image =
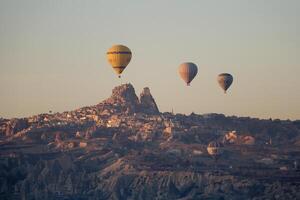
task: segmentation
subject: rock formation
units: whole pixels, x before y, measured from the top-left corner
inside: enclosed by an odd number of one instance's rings
[[[24,119],[20,118],[22,119],[13,119],[8,122],[6,132],[6,136],[10,136],[13,135],[18,132],[29,127],[28,120],[26,119]]]
[[[157,106],[155,101],[150,92],[150,89],[147,87],[145,87],[140,95],[140,108],[141,112],[147,113],[150,114],[158,114],[159,112],[159,110]]]
[[[0,119],[0,199],[87,199],[98,200],[111,199],[115,200],[130,199],[144,200],[151,199],[257,199],[300,199],[300,173],[299,169],[300,155],[300,130],[299,121],[281,120],[266,120],[247,117],[226,116],[222,114],[213,114],[199,115],[194,113],[190,115],[166,113],[160,113],[149,89],[145,88],[138,99],[132,84],[124,84],[113,89],[111,97],[94,106],[89,106],[61,113],[47,114],[42,114],[21,119]],[[222,141],[222,153],[216,161],[208,154],[207,146],[210,141]]]
[[[141,113],[150,114],[159,114],[159,111],[155,101],[150,92],[150,90],[148,87],[144,88],[141,94],[140,93],[140,98],[139,100],[132,85],[130,84],[123,84],[113,89],[111,97],[103,102],[107,104],[120,106],[122,107],[121,111],[126,113],[129,114],[141,112]]]
[[[122,111],[125,111],[130,114],[138,111],[139,103],[138,97],[137,97],[134,89],[132,85],[130,84],[124,84],[117,87],[116,87],[112,90],[112,94],[111,97],[104,101],[104,103],[114,105],[120,106],[123,108]]]

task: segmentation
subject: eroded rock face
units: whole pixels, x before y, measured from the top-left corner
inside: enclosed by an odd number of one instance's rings
[[[122,111],[124,111],[128,114],[130,114],[135,112],[138,110],[139,102],[138,98],[135,93],[135,91],[132,85],[130,84],[125,84],[118,86],[113,89],[112,94],[110,98],[104,101],[104,103],[113,105],[117,105],[122,107]]]
[[[143,112],[149,114],[158,114],[159,112],[157,105],[155,101],[150,92],[150,89],[147,87],[145,87],[140,95],[140,108],[141,112]]]
[[[119,86],[118,86],[113,89],[111,99],[112,99],[116,102],[114,103],[133,103],[131,104],[137,105],[138,103],[138,98],[135,93],[135,90],[131,84],[124,84]]]
[[[140,93],[140,98],[139,100],[132,85],[130,84],[124,84],[119,86],[118,86],[113,89],[111,97],[104,101],[105,104],[108,104],[121,107],[121,111],[123,111],[128,114],[136,113],[139,112],[147,114],[158,114],[159,112],[158,108],[155,101],[150,92],[150,90],[148,87],[144,88],[141,94]]]
[[[13,135],[18,132],[29,127],[29,124],[27,119],[21,118],[19,119],[13,119],[8,122],[8,125],[6,129],[6,136],[10,136]]]
[[[13,158],[9,158],[0,161],[0,169],[4,178],[0,183],[1,199],[117,199],[183,199],[271,199],[298,199],[300,186],[289,182],[282,182],[269,180],[264,182],[253,179],[237,177],[230,175],[208,172],[195,172],[182,170],[168,171],[137,170],[127,159],[117,158],[113,153],[109,152],[100,156],[94,155],[89,155],[80,159],[80,164],[70,156],[62,154],[51,160],[42,160],[38,157],[29,158],[29,157],[17,155]]]

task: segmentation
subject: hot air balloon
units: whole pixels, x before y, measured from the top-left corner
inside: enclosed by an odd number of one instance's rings
[[[210,142],[207,147],[207,150],[208,154],[214,157],[218,156],[218,155],[222,154],[223,148],[223,144],[215,141],[211,142]]]
[[[132,55],[132,54],[129,48],[123,45],[113,45],[107,52],[107,58],[112,67],[118,75],[119,79],[121,77],[120,75],[129,63],[131,59]]]
[[[217,79],[220,86],[224,91],[225,94],[227,90],[231,85],[233,81],[233,76],[231,74],[225,73],[221,73],[223,74],[219,74]]]
[[[182,63],[179,67],[179,74],[181,78],[185,81],[188,86],[189,86],[191,81],[193,80],[196,75],[198,71],[197,65],[194,65],[196,64],[189,62],[185,62],[187,63]]]

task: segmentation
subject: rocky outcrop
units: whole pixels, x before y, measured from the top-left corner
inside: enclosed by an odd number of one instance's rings
[[[138,97],[136,96],[135,91],[132,85],[130,84],[125,84],[118,86],[113,89],[111,97],[104,101],[105,104],[109,104],[114,106],[118,106],[122,107],[122,111],[124,111],[130,114],[138,111],[139,103]]]
[[[223,143],[228,144],[237,144],[254,145],[255,143],[255,138],[253,136],[245,135],[237,135],[239,134],[235,131],[231,131],[227,133],[226,133],[224,137],[223,138]]]
[[[150,92],[150,89],[147,87],[145,87],[140,95],[140,108],[141,112],[143,112],[149,114],[158,114],[159,112],[159,110],[155,101]]]
[[[113,89],[111,97],[104,101],[104,104],[108,104],[114,106],[120,107],[120,109],[119,110],[128,114],[137,113],[139,112],[147,114],[158,114],[159,112],[158,108],[155,101],[150,92],[150,89],[147,87],[145,87],[140,95],[140,99],[139,100],[132,85],[130,84],[124,84],[119,86],[118,86]]]
[[[6,136],[10,136],[13,135],[18,132],[29,127],[29,125],[28,120],[24,118],[19,118],[21,119],[13,119],[8,122],[6,130]]]

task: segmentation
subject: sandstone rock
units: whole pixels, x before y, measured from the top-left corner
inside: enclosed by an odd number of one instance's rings
[[[223,141],[224,143],[229,144],[237,144],[254,145],[255,143],[255,138],[253,136],[245,135],[238,135],[236,131],[233,131],[229,132],[224,136]]]
[[[230,131],[232,132],[228,132],[224,137],[224,142],[227,143],[236,143],[238,139],[238,137],[236,131]]]
[[[140,95],[140,111],[144,113],[151,114],[158,114],[159,112],[159,110],[155,101],[150,92],[150,89],[147,87],[145,87]]]
[[[113,114],[115,109],[119,110],[119,112],[122,112],[128,115],[139,112],[147,114],[158,114],[159,112],[158,108],[155,101],[150,92],[150,90],[148,87],[144,88],[141,94],[140,93],[140,98],[139,100],[132,85],[130,84],[124,84],[119,86],[118,86],[113,89],[111,97],[105,100],[102,104],[106,105],[107,108],[111,108],[109,110],[105,109],[102,112],[103,116],[104,114],[108,115]]]
[[[87,146],[87,142],[80,142],[79,145],[80,148],[85,148]]]
[[[255,143],[255,138],[251,136],[245,136],[241,138],[242,143],[248,145],[254,145]]]
[[[29,125],[28,120],[24,118],[19,118],[21,119],[13,119],[8,122],[8,125],[6,129],[6,136],[10,136],[13,135],[18,132],[29,127]]]
[[[130,84],[124,84],[119,86],[118,86],[113,89],[112,94],[110,98],[104,101],[104,103],[112,105],[118,105],[122,107],[123,107],[124,111],[126,111],[129,113],[133,113],[137,111],[138,109],[139,102],[138,98],[135,93],[135,91],[132,85]]]

